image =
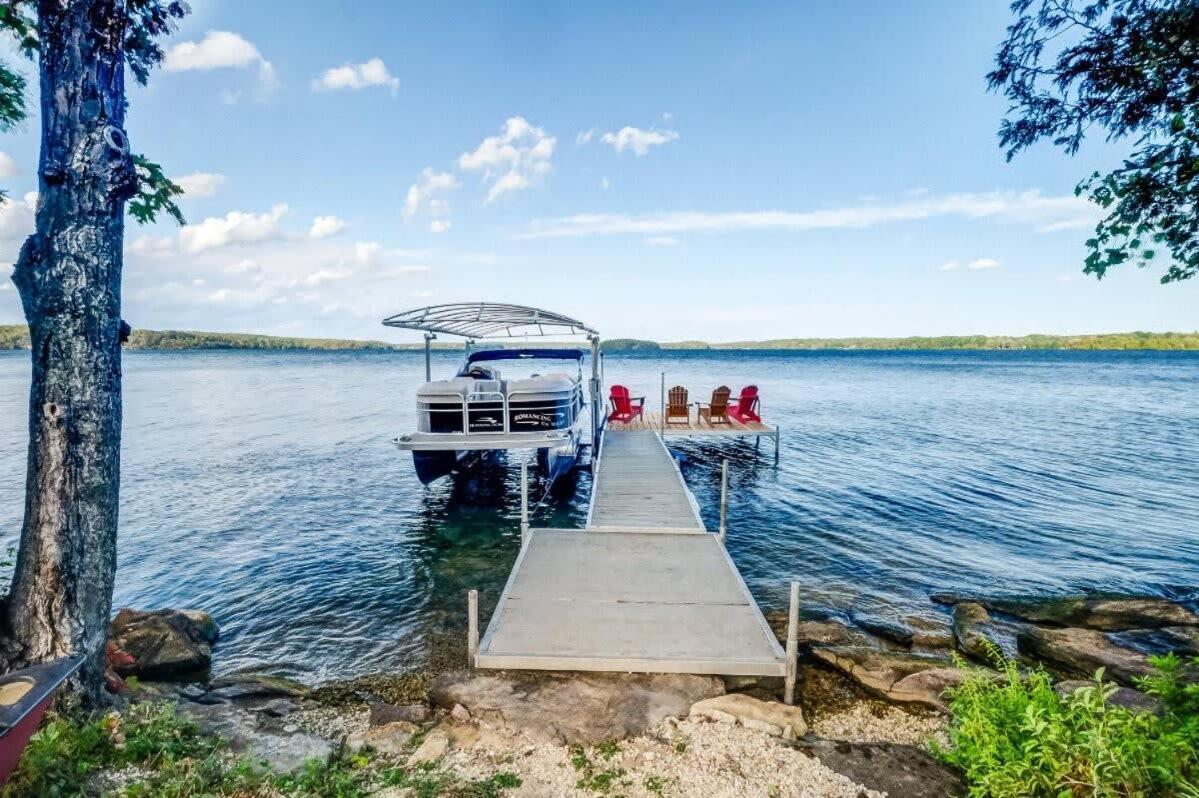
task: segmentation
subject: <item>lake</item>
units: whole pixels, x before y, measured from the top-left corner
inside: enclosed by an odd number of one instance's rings
[[[690,440],[670,444],[686,458],[682,469],[711,529],[717,525],[721,457],[730,458],[730,551],[764,610],[784,608],[788,580],[799,580],[805,614],[940,616],[929,593],[1039,594],[1094,590],[1161,595],[1194,604],[1199,593],[1199,353],[1105,352],[719,352],[608,355],[606,381],[626,384],[656,409],[661,373],[700,400],[717,384],[761,386],[764,420],[782,427],[781,459],[775,467],[771,442]],[[267,664],[311,682],[421,664],[438,641],[462,638],[466,588],[479,588],[486,620],[519,548],[519,468],[515,465],[468,480],[421,486],[393,438],[414,428],[413,393],[425,376],[422,352],[217,352],[127,353],[121,525],[115,606],[203,608],[215,615],[224,632],[215,653],[217,671]],[[24,491],[28,352],[0,352],[0,537],[13,544],[19,531]],[[573,498],[551,500],[537,512],[534,525],[582,526],[590,485],[584,475]],[[437,352],[433,374],[448,377],[461,353]]]

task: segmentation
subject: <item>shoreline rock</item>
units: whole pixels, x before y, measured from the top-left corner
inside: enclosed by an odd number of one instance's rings
[[[989,610],[1003,613],[1032,623],[1106,631],[1119,631],[1180,626],[1199,626],[1199,614],[1176,602],[1156,597],[1144,597],[1081,595],[1058,597],[1000,598],[973,598],[944,593],[936,593],[931,596],[933,601],[944,604],[977,603]]]
[[[1136,678],[1153,674],[1153,670],[1145,655],[1113,643],[1104,632],[1077,628],[1057,629],[1044,627],[1028,626],[1020,632],[1017,639],[1019,650],[1022,654],[1034,657],[1062,672],[1085,678],[1091,677],[1102,667],[1106,678],[1124,685],[1136,687]]]
[[[165,609],[149,611],[121,608],[109,624],[109,639],[118,654],[126,654],[131,659],[109,656],[119,676],[151,677],[160,679],[183,678],[206,673],[211,666],[212,646],[219,637],[219,627],[211,615],[198,610],[179,610]]]
[[[953,639],[959,651],[978,661],[989,662],[993,652],[999,650],[998,645],[986,634],[985,627],[992,620],[986,608],[981,604],[974,602],[963,602],[953,606],[952,623]]]

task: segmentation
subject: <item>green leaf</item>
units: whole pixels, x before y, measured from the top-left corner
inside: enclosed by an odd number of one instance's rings
[[[138,177],[138,192],[130,202],[128,208],[130,214],[138,223],[143,225],[156,221],[159,214],[164,212],[171,216],[179,225],[185,225],[186,221],[181,210],[175,202],[175,197],[181,196],[184,192],[182,188],[168,178],[160,165],[149,160],[143,155],[134,155],[134,162]]]

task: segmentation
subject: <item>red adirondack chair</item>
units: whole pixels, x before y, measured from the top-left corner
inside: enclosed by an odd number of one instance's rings
[[[610,395],[610,401],[612,409],[608,417],[610,421],[629,422],[642,415],[645,397],[631,397],[628,387],[620,385],[612,385]]]
[[[742,388],[739,399],[731,404],[728,411],[728,415],[741,423],[754,422],[760,422],[758,388],[753,385]]]

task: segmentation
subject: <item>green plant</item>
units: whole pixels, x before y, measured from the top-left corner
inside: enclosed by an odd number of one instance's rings
[[[1066,697],[1059,696],[1049,675],[1039,668],[1023,673],[1014,661],[1000,661],[1001,678],[979,671],[950,693],[953,718],[947,747],[932,744],[936,755],[965,771],[972,798],[1080,798],[1084,796],[1131,798],[1195,794],[1199,780],[1199,685],[1188,683],[1187,667],[1174,655],[1152,659],[1156,672],[1142,681],[1141,687],[1162,702],[1161,715],[1109,705],[1108,700],[1118,688],[1097,672],[1094,683]]]

